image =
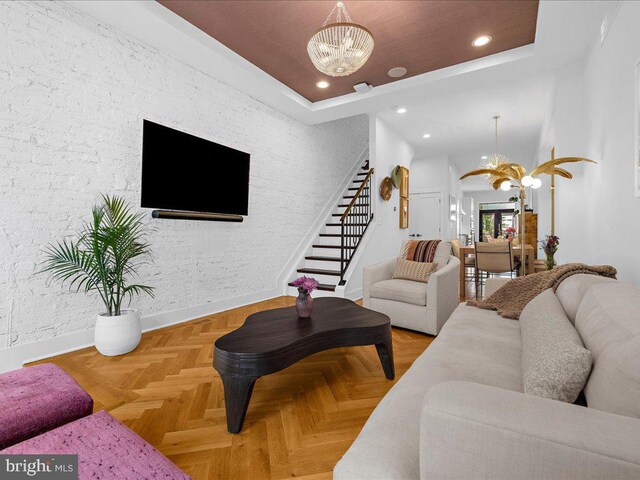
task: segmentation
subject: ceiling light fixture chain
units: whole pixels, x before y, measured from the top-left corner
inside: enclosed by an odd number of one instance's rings
[[[498,121],[500,117],[500,115],[496,115],[493,117],[495,121],[495,153],[498,154]]]
[[[328,23],[331,17],[337,8],[336,19],[336,23],[341,23],[343,14],[346,22],[352,23],[351,18],[343,2],[337,2],[336,4],[327,17],[324,22],[322,26],[325,27]]]
[[[499,152],[498,122],[500,115],[495,115],[491,118],[493,118],[495,127],[495,149],[493,154],[488,156],[487,158],[483,158],[482,167],[487,169],[491,169],[499,167],[500,165],[508,163],[509,159],[504,155]]]

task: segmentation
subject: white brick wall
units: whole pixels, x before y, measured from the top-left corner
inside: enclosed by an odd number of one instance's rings
[[[2,2],[0,6],[0,349],[92,328],[100,300],[72,293],[57,284],[46,286],[46,276],[38,273],[42,245],[74,232],[102,192],[122,195],[137,207],[140,203],[141,133],[143,117],[251,153],[250,215],[241,224],[158,220],[149,222],[156,228],[151,238],[156,261],[142,272],[143,281],[157,288],[155,301],[143,296],[135,301],[143,316],[185,308],[275,288],[277,276],[337,186],[368,142],[367,118],[358,117],[317,126],[305,126],[242,93],[62,3]]]

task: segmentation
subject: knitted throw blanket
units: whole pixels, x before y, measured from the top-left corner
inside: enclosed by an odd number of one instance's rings
[[[412,240],[405,243],[404,251],[401,256],[404,259],[417,262],[423,262],[432,263],[434,259],[437,247],[441,240],[430,240],[418,241]]]
[[[526,305],[537,295],[550,288],[555,292],[559,284],[565,279],[576,274],[588,274],[599,275],[615,279],[617,271],[614,267],[605,265],[599,266],[591,266],[579,263],[561,265],[555,269],[515,278],[504,285],[484,301],[468,301],[466,305],[475,306],[483,309],[496,310],[503,318],[517,319]]]

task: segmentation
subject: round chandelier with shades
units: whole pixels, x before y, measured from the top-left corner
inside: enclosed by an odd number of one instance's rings
[[[345,6],[342,2],[337,2],[320,29],[310,39],[307,46],[308,55],[316,68],[323,73],[335,77],[347,76],[357,71],[367,62],[374,48],[374,38],[372,34],[367,28],[352,22]],[[336,17],[336,23],[328,23],[335,11]]]

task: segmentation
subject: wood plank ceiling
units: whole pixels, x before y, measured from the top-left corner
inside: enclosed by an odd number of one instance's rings
[[[306,46],[309,39],[320,27],[335,4],[330,0],[290,1],[266,1],[256,0],[234,1],[156,0],[163,5],[312,102],[328,99],[353,92],[353,85],[364,81],[376,87],[398,80],[388,76],[388,71],[395,67],[407,68],[406,78],[526,45],[535,42],[538,1],[471,0],[467,1],[345,1],[353,21],[367,27],[375,37],[375,48],[367,64],[354,74],[339,78],[328,77],[316,70],[307,55]],[[471,42],[480,35],[490,35],[493,41],[484,47],[472,47]],[[316,88],[316,82],[327,79],[331,85],[326,89]]]

